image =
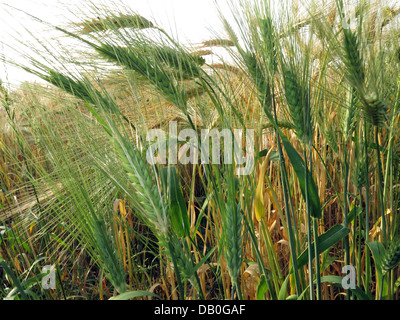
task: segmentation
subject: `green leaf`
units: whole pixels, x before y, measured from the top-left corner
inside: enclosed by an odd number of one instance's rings
[[[174,231],[178,237],[182,237],[189,236],[190,232],[190,224],[184,197],[181,189],[175,167],[173,165],[168,167],[164,168],[164,173],[167,177],[166,181],[168,181],[168,195],[170,218],[171,224]]]
[[[161,300],[163,299],[159,296],[153,293],[147,291],[143,291],[137,290],[139,291],[129,291],[114,297],[112,297],[108,300],[127,300],[138,297],[148,296],[155,297]]]
[[[394,292],[400,287],[400,276],[399,276],[396,281],[393,288]]]
[[[193,267],[193,272],[189,277],[193,275],[193,274],[197,272],[197,271],[202,265],[206,263],[206,262],[213,253],[219,246],[220,243],[218,244],[206,254],[200,262],[196,264],[194,268]],[[220,242],[222,242],[221,240]]]
[[[310,211],[311,216],[318,219],[322,217],[322,210],[318,193],[318,189],[312,176],[311,172],[307,169],[307,178],[308,183],[306,187],[305,182],[305,162],[299,154],[294,148],[288,139],[280,129],[275,120],[271,112],[264,105],[264,110],[266,115],[270,121],[276,131],[279,135],[281,139],[287,154],[292,165],[296,175],[298,179],[303,198],[305,199],[306,189],[308,193],[310,204]]]
[[[323,283],[327,282],[332,284],[338,287],[342,287],[342,282],[343,278],[339,276],[335,276],[331,275],[329,276],[325,276],[321,278],[321,283]],[[365,294],[365,292],[361,290],[357,285],[355,289],[350,289],[354,295],[355,294],[358,298],[360,300],[370,300],[369,296]]]
[[[20,282],[13,272],[8,266],[5,262],[5,260],[0,257],[0,265],[10,277],[16,290],[19,291],[20,295],[21,295],[21,299],[25,300],[29,300],[28,299],[26,295],[25,292],[22,287]]]
[[[383,294],[381,298],[386,299],[387,285],[388,287],[387,277],[384,277],[383,271],[382,269],[383,259],[385,255],[386,250],[382,243],[378,242],[367,242],[367,246],[368,246],[372,253],[375,264],[376,279],[377,287],[377,292],[380,292],[382,290]],[[381,290],[382,286],[383,284],[383,290],[382,288]]]
[[[375,262],[375,266],[378,272],[381,273],[382,273],[382,261],[385,254],[385,249],[382,243],[378,242],[367,242],[367,245],[371,251]]]
[[[279,162],[279,152],[277,151],[272,151],[270,157],[270,161],[273,162]]]
[[[211,199],[213,195],[213,192],[210,192],[206,198],[199,213],[198,213],[195,226],[193,231],[192,234],[192,238],[194,239],[200,226],[206,210],[208,207],[209,202]]]
[[[286,152],[294,170],[299,181],[299,185],[304,199],[305,199],[306,191],[308,191],[308,193],[310,204],[310,213],[313,218],[321,219],[322,215],[322,211],[317,187],[310,171],[307,168],[307,187],[305,184],[306,177],[305,172],[305,162],[299,154],[294,148],[286,136],[279,130],[278,132],[285,148]]]
[[[359,216],[362,212],[363,211],[362,208],[354,206],[351,210],[348,215],[348,223],[350,223],[354,220],[356,216]]]
[[[268,286],[266,277],[263,275],[261,275],[259,283],[257,287],[256,298],[258,300],[264,300],[264,296],[268,290]]]
[[[278,162],[279,160],[279,152],[277,151],[272,151],[270,157],[270,161],[274,162]],[[259,158],[264,157],[268,154],[269,150],[270,149],[265,149],[259,152]]]
[[[290,276],[290,274],[288,274],[283,283],[280,289],[278,297],[278,300],[285,300],[286,298],[287,290],[287,286],[289,282]]]
[[[331,263],[332,264],[335,260],[339,260],[339,258],[337,257],[328,257],[330,256],[326,257],[323,261],[321,265],[320,271],[321,273],[325,271]],[[329,251],[325,252],[328,253],[328,252]]]
[[[329,275],[330,276],[325,276],[321,277],[321,283],[330,283],[335,286],[338,287],[342,287],[342,282],[343,278],[339,276]],[[363,292],[357,285],[355,289],[348,289],[350,290],[357,296],[359,300],[370,300],[370,297]],[[309,291],[309,286],[303,290],[303,291],[299,297],[298,300],[302,300],[305,293]],[[312,281],[315,285],[316,281],[316,280]]]
[[[318,252],[321,253],[325,251],[330,248],[350,233],[350,229],[345,227],[342,225],[336,225],[323,234],[318,237]],[[298,268],[300,268],[308,263],[308,259],[308,248],[303,251],[297,260]],[[314,259],[314,241],[311,245],[312,256]]]
[[[54,233],[50,233],[49,236],[55,240],[57,242],[63,247],[67,250],[73,255],[74,253],[66,243]]]

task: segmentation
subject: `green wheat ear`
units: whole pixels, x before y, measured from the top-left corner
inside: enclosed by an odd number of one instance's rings
[[[355,186],[359,189],[366,185],[366,178],[365,174],[366,170],[366,156],[365,156],[361,159],[357,160],[356,164],[355,173],[353,177],[353,182]]]
[[[308,90],[306,90],[298,80],[295,74],[288,68],[286,68],[284,76],[284,83],[286,98],[292,120],[295,130],[296,135],[300,140],[304,142],[309,140],[309,135],[312,130],[311,123],[310,121],[306,121],[307,116],[309,116],[309,107],[307,104]]]
[[[345,63],[348,69],[348,75],[352,84],[357,87],[362,85],[364,81],[365,77],[364,71],[361,59],[359,47],[359,42],[358,38],[356,34],[348,30],[344,30],[344,40],[343,38],[344,51]]]
[[[400,264],[400,240],[398,240],[394,242],[393,241],[389,249],[387,249],[382,263],[382,269],[384,272],[388,272],[396,267]]]
[[[121,14],[118,16],[109,16],[104,18],[88,20],[84,21],[85,22],[74,24],[77,26],[82,28],[81,33],[89,33],[124,28],[130,28],[139,29],[153,28],[154,24],[150,21],[143,17],[137,14],[131,15],[125,14]]]
[[[163,199],[157,191],[154,173],[150,168],[143,154],[131,146],[130,142],[120,136],[119,139],[111,138],[111,142],[115,148],[117,156],[120,161],[121,167],[123,168],[136,192],[136,199],[143,208],[146,216],[146,220],[159,232],[164,235],[167,230],[168,226],[165,220],[165,209]]]
[[[145,78],[161,92],[168,101],[181,108],[185,108],[187,99],[183,90],[176,84],[174,80],[161,64],[156,64],[144,54],[137,49],[112,45],[103,43],[101,46],[94,46],[94,48],[102,57],[127,69],[128,70],[136,72]],[[190,57],[192,64],[186,64],[186,71],[190,69],[191,75],[196,69],[199,73],[199,67],[192,61],[194,57]],[[166,58],[167,52],[170,59],[171,55],[170,49],[167,50],[164,48],[163,52],[158,51],[157,55],[163,55],[165,60]],[[175,62],[171,60],[165,62],[170,64],[179,62],[175,58]]]
[[[383,101],[379,99],[376,93],[373,93],[368,96],[365,97],[364,107],[363,109],[364,117],[372,124],[377,127],[383,127],[387,118],[388,106]]]
[[[257,89],[259,96],[260,102],[264,105],[271,101],[271,92],[270,85],[263,69],[255,54],[251,52],[246,52],[243,57],[244,61],[252,79]]]

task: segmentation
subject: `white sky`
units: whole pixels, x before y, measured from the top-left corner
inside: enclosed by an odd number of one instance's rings
[[[124,0],[123,3],[139,14],[152,21],[156,21],[158,25],[171,32],[183,42],[199,43],[213,38],[214,32],[218,32],[222,28],[215,5],[213,0]],[[13,54],[8,50],[7,45],[18,48],[18,43],[15,39],[26,41],[30,38],[22,26],[26,27],[34,34],[45,36],[49,28],[31,21],[24,13],[12,9],[8,6],[15,7],[43,20],[63,27],[69,19],[77,21],[74,15],[70,11],[81,10],[90,3],[101,4],[110,4],[114,1],[106,0],[0,0],[0,54],[4,54],[9,57]],[[0,62],[0,77],[3,81],[15,84],[27,80],[37,80],[33,76],[23,71]],[[229,11],[227,3],[223,0],[218,2],[224,13]]]

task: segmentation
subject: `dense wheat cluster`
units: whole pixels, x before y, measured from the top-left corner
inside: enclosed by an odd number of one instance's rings
[[[18,62],[7,56],[0,56],[2,63],[15,65],[44,80],[48,85],[25,83],[14,89],[6,83],[0,83],[0,299],[137,299],[352,300],[399,299],[400,264],[400,124],[400,9],[395,3],[379,0],[281,2],[240,0],[232,3],[232,20],[220,11],[224,31],[218,37],[197,45],[181,44],[155,22],[122,5],[90,9],[83,20],[56,26],[31,17],[60,35],[57,39],[38,40],[25,48],[25,62]],[[193,156],[189,138],[178,136],[182,129],[190,129],[198,135],[205,130],[242,130],[244,136],[254,131],[254,168],[248,175],[239,175],[235,163],[221,161],[233,157],[224,146],[238,143],[247,163],[253,159],[245,141],[221,139],[220,164],[201,161],[185,164],[181,160]],[[149,132],[166,132],[168,164],[148,161]],[[55,272],[55,289],[44,290],[42,266],[53,265]],[[230,55],[214,63],[208,58],[222,48]],[[354,278],[346,278],[343,267],[354,267]],[[179,132],[171,131],[172,120]]]

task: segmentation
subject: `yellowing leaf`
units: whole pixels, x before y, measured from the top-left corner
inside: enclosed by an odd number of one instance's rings
[[[35,226],[35,223],[31,223],[29,230],[29,234],[32,235],[32,234],[34,230],[33,230]]]
[[[14,258],[14,264],[18,271],[21,272],[22,272],[22,268],[21,267],[17,256],[15,257]]]
[[[119,210],[122,216],[126,216],[127,214],[125,206],[125,201],[121,200],[119,203]]]

